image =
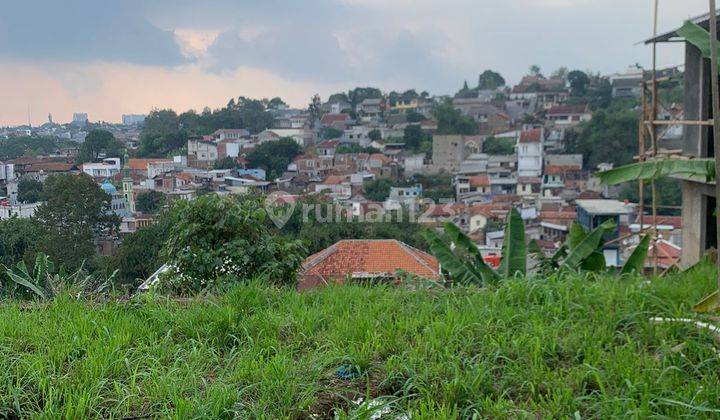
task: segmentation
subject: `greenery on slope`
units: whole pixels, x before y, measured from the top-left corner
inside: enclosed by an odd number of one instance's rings
[[[396,413],[410,413],[412,418],[467,418],[473,416],[511,418],[708,417],[720,413],[720,363],[711,334],[682,324],[650,325],[651,316],[689,317],[691,304],[714,289],[714,270],[705,267],[691,274],[653,281],[572,276],[509,281],[494,289],[457,288],[450,290],[412,291],[395,288],[335,287],[304,293],[255,285],[241,286],[226,296],[211,299],[174,302],[151,296],[106,303],[77,302],[66,296],[50,304],[5,303],[0,312],[0,416],[65,418],[156,417],[193,418],[305,418],[315,414],[322,418],[333,418],[335,407],[343,412],[340,418],[367,417],[366,407],[356,407],[351,400],[378,398]],[[346,379],[338,378],[338,371],[358,373]]]

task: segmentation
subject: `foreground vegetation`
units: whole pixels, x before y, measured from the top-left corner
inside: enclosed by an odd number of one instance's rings
[[[254,284],[239,286],[224,296],[175,301],[149,295],[126,301],[90,302],[61,297],[50,303],[5,302],[0,310],[0,417],[120,418],[141,416],[202,417],[332,418],[337,411],[341,417],[367,417],[369,402],[395,413],[410,413],[412,418],[452,418],[478,415],[494,417],[582,417],[711,416],[720,414],[720,363],[712,334],[684,324],[651,325],[650,316],[691,317],[690,306],[714,289],[714,269],[705,266],[690,273],[652,282],[631,278],[598,278],[576,274],[526,280],[510,280],[490,289],[467,288],[416,290],[398,288],[347,286],[302,293]]]

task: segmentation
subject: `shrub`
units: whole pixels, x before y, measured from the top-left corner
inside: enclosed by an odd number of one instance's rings
[[[276,284],[283,285],[295,285],[297,272],[305,250],[299,241],[293,241],[271,234],[266,223],[267,214],[259,199],[235,196],[222,197],[210,194],[193,201],[178,201],[171,211],[183,217],[176,217],[177,222],[170,229],[169,238],[162,255],[173,269],[164,277],[163,284],[175,293],[188,294],[216,288],[244,279],[262,276]]]

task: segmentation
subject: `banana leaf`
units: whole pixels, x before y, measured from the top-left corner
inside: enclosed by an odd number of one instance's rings
[[[621,271],[620,275],[630,274],[634,272],[638,273],[642,273],[647,255],[651,239],[650,235],[645,235],[626,262]]]
[[[699,49],[703,57],[707,58],[711,58],[710,33],[702,27],[691,21],[687,21],[680,29],[676,31],[677,35],[685,39],[685,40]],[[719,47],[717,51],[720,51]],[[719,72],[720,68],[718,68]]]
[[[673,175],[680,175],[712,182],[715,178],[714,160],[710,159],[694,159],[690,160],[670,159],[661,161],[649,161],[631,164],[598,173],[602,184],[609,185],[616,185],[627,182],[639,180],[649,180],[656,179]]]
[[[438,260],[442,268],[448,272],[453,280],[462,284],[483,284],[483,279],[482,274],[471,265],[453,253],[448,244],[443,241],[438,234],[431,230],[426,230],[423,235],[429,246],[431,252]]]
[[[525,275],[527,268],[527,246],[525,240],[525,230],[524,223],[520,214],[515,208],[512,208],[507,217],[504,238],[502,253],[502,260],[498,271],[501,277],[508,278],[515,276],[517,274]]]
[[[579,268],[583,262],[585,260],[598,249],[604,236],[606,233],[615,229],[615,222],[612,220],[608,220],[593,230],[575,247],[571,249],[563,265],[568,268],[573,269]]]
[[[13,271],[5,267],[5,271],[7,276],[14,282],[28,289],[37,295],[42,299],[46,299],[46,293],[41,288],[36,285],[31,281],[31,277],[24,262],[18,263],[18,268],[20,272],[20,276]]]
[[[693,311],[700,313],[710,313],[718,311],[720,308],[720,291],[716,291],[705,298],[700,302],[693,307]]]
[[[479,250],[469,237],[462,232],[456,225],[450,222],[445,222],[444,227],[445,231],[448,235],[453,243],[459,248],[463,250],[474,259],[475,267],[474,267],[476,271],[480,272],[483,281],[490,283],[498,282],[499,278],[499,275],[485,263],[483,258]]]
[[[597,249],[581,262],[580,267],[583,271],[586,271],[596,273],[607,270],[607,267],[605,257],[603,253],[598,250]]]
[[[569,250],[574,249],[587,237],[588,233],[582,226],[578,221],[574,221],[571,226],[568,234],[566,240],[566,244]]]

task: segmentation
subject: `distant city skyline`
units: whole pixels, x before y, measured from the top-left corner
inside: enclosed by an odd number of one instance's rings
[[[560,66],[609,74],[622,71],[633,64],[650,65],[650,49],[638,43],[652,34],[652,0],[508,0],[501,2],[486,0],[397,0],[391,3],[380,0],[318,0],[301,2],[278,0],[243,2],[228,0],[129,0],[121,2],[29,0],[6,2],[0,20],[0,126],[27,124],[29,114],[33,125],[43,124],[51,113],[56,123],[71,122],[75,112],[87,113],[90,121],[120,122],[123,114],[147,114],[152,108],[172,108],[179,112],[223,107],[231,97],[244,96],[258,98],[280,96],[293,107],[305,107],[315,92],[323,97],[358,86],[375,86],[387,91],[414,88],[436,94],[453,94],[467,80],[471,86],[484,69],[498,70],[510,83],[516,83],[532,64],[538,64],[547,75]],[[706,0],[660,0],[659,31],[676,28],[688,17],[708,12]],[[682,63],[682,45],[659,47],[659,65],[676,65]]]

